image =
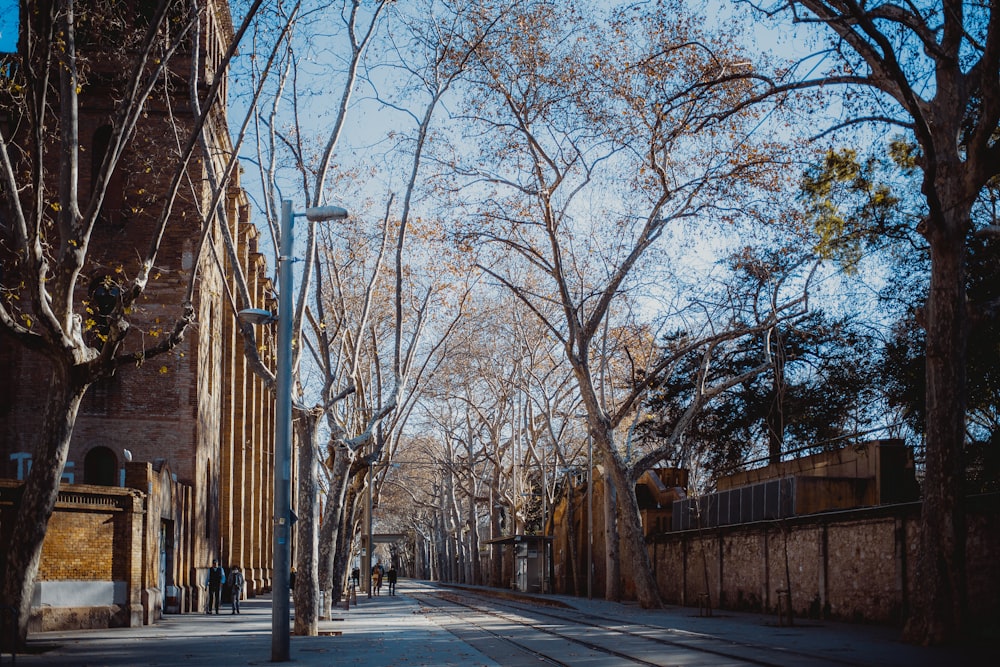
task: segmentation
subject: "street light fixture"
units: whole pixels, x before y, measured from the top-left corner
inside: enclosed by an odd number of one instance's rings
[[[347,218],[348,210],[332,206],[309,208],[303,213],[293,213],[291,201],[283,200],[281,205],[280,240],[278,256],[279,286],[276,386],[276,408],[274,462],[274,513],[272,599],[272,662],[289,661],[290,626],[289,590],[290,560],[291,490],[290,481],[292,429],[291,406],[292,377],[293,291],[292,254],[293,246],[293,218],[304,216],[310,223]],[[264,323],[275,319],[268,310],[250,309],[239,313],[243,321]]]
[[[270,310],[254,308],[240,310],[237,315],[239,321],[246,324],[253,325],[264,325],[272,323],[277,319],[275,314]]]

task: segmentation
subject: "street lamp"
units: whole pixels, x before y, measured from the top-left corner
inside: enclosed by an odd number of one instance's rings
[[[372,462],[369,459],[367,471],[365,530],[367,535],[366,548],[363,560],[362,574],[366,579],[366,585],[367,595],[369,599],[372,597],[372,560],[374,552],[373,533],[373,485],[374,479]]]
[[[593,564],[593,452],[593,436],[589,429],[588,424],[588,467],[587,476],[588,532],[587,555],[587,595],[588,599],[592,599]]]
[[[274,463],[274,509],[272,611],[272,662],[289,661],[290,621],[289,597],[291,493],[290,478],[292,430],[291,405],[292,377],[293,293],[292,255],[293,245],[293,218],[304,217],[311,222],[345,219],[349,212],[341,207],[329,206],[310,208],[303,213],[293,213],[291,201],[283,200],[281,205],[280,240],[278,256],[279,286],[276,386],[276,409]],[[257,308],[239,312],[245,322],[266,321]]]
[[[573,414],[573,418],[584,419],[587,427],[588,440],[587,459],[587,490],[586,494],[587,504],[587,550],[586,563],[587,595],[588,599],[592,599],[593,565],[593,471],[594,466],[593,459],[593,433],[590,426],[588,413]]]

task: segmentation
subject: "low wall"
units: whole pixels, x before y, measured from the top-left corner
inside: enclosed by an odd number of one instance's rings
[[[795,616],[895,624],[903,620],[912,593],[919,524],[919,502],[672,533],[657,535],[650,546],[653,565],[661,596],[667,603],[694,606],[706,592],[715,608],[776,613],[779,591],[787,591]],[[1000,611],[1000,495],[973,497],[968,504],[967,568],[970,616],[979,619],[997,619]]]
[[[80,628],[134,626],[140,624],[145,611],[140,597],[143,518],[145,514],[143,494],[132,489],[83,485],[63,485],[59,491],[55,508],[48,524],[32,598],[32,607],[28,625],[28,632]],[[14,480],[0,480],[0,540],[11,540],[15,513],[20,499],[22,483]]]
[[[63,484],[52,515],[48,523],[32,597],[28,632],[109,627],[133,627],[155,622],[168,602],[163,593],[164,575],[176,595],[170,601],[172,611],[184,612],[192,601],[181,584],[190,583],[185,568],[190,559],[186,550],[190,542],[180,531],[177,516],[189,503],[188,488],[172,481],[168,468],[154,471],[150,463],[125,463],[125,475],[129,488]],[[13,540],[12,529],[23,482],[0,479],[0,542]],[[0,551],[0,571],[5,566],[6,555]]]
[[[122,605],[127,604],[127,583],[121,581],[61,580],[63,581],[38,581],[35,586],[32,602],[33,607],[47,606],[74,607]]]

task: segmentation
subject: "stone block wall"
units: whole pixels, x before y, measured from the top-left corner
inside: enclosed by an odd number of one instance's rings
[[[826,539],[828,553],[823,563],[827,583],[825,595],[817,589],[816,595],[824,604],[824,611],[833,617],[860,621],[868,619],[892,622],[900,621],[905,592],[901,587],[903,578],[896,573],[901,564],[899,555],[908,548],[902,527],[908,520],[912,525],[916,516],[898,518],[889,516],[882,519],[863,520],[821,525],[813,530],[819,540]],[[807,609],[801,595],[793,598],[793,608]],[[802,582],[811,580],[803,577]]]
[[[649,547],[661,596],[667,603],[696,607],[707,592],[713,607],[775,614],[779,594],[788,596],[795,616],[893,624],[902,622],[914,583],[920,504],[910,503],[658,535]],[[1000,495],[970,498],[968,512],[967,568],[970,612],[977,619],[1000,618]]]
[[[768,561],[764,557],[768,549],[768,543],[761,535],[743,534],[731,536],[731,539],[721,540],[722,548],[721,562],[725,564],[722,570],[720,590],[713,599],[732,608],[747,610],[760,609],[767,589],[768,571],[760,565]],[[721,599],[724,593],[725,599]]]

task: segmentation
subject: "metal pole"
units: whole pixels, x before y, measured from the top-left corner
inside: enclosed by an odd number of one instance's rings
[[[593,441],[592,434],[588,432],[588,479],[587,492],[588,514],[588,533],[587,556],[587,595],[588,599],[592,599],[593,559],[593,448]]]
[[[373,478],[372,463],[368,464],[368,479],[366,495],[366,522],[367,544],[367,551],[365,559],[366,584],[368,597],[371,598],[372,594],[372,582],[371,569],[374,550],[372,530],[373,498],[372,492]]]
[[[273,662],[288,661],[290,657],[289,601],[290,547],[289,543],[291,442],[292,434],[291,405],[291,373],[293,306],[293,283],[291,255],[293,246],[292,225],[292,205],[290,201],[282,201],[280,228],[279,268],[278,347],[276,389],[276,412],[274,466],[274,511],[272,617],[272,649],[271,658]]]
[[[544,538],[547,534],[547,517],[548,513],[546,471],[544,453],[543,451],[540,464],[541,472],[542,509],[541,544],[541,550],[542,554],[540,584],[541,592],[544,593],[548,592],[547,587],[548,563],[547,542]]]

